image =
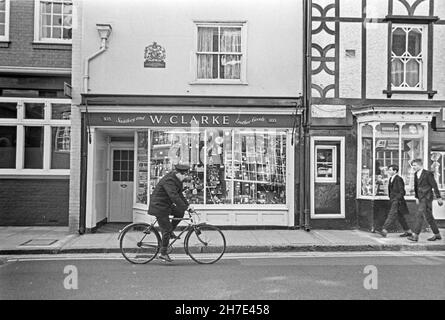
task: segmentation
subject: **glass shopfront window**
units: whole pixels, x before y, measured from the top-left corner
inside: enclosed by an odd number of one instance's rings
[[[191,165],[190,180],[184,183],[184,194],[191,204],[221,205],[226,204],[238,204],[242,205],[257,204],[261,205],[286,204],[286,172],[287,132],[273,129],[221,129],[217,128],[195,129],[176,128],[178,129],[158,129],[146,131],[138,131],[137,136],[137,203],[147,204],[147,199],[160,179],[172,169],[174,165],[181,163]]]
[[[431,166],[430,168],[433,173],[441,193],[442,197],[445,198],[445,151],[435,151],[431,152],[431,159],[430,157],[431,162]]]
[[[388,188],[389,176],[387,171],[389,166],[392,164],[399,166],[399,174],[404,179],[406,192],[407,196],[414,196],[414,171],[411,166],[411,161],[417,158],[425,159],[425,141],[426,137],[425,130],[428,124],[418,123],[374,123],[363,124],[360,128],[361,140],[361,147],[359,152],[361,152],[360,181],[361,182],[360,191],[360,196],[388,196]]]

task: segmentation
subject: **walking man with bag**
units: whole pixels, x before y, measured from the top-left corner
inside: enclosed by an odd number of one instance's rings
[[[376,231],[381,235],[386,238],[389,228],[397,219],[405,232],[399,236],[404,237],[412,236],[412,233],[405,219],[405,215],[409,214],[408,208],[404,197],[406,193],[405,190],[405,185],[403,180],[398,174],[400,168],[396,165],[390,165],[387,171],[390,177],[388,187],[390,202],[390,211],[381,231]]]
[[[438,228],[432,213],[432,202],[435,195],[438,200],[438,205],[443,206],[443,201],[440,194],[437,183],[435,180],[433,172],[423,169],[423,159],[415,159],[410,163],[415,171],[415,180],[414,178],[416,203],[419,206],[416,214],[416,223],[414,229],[414,234],[407,239],[411,241],[417,242],[421,231],[424,219],[425,218],[434,234],[428,241],[433,241],[442,239]]]

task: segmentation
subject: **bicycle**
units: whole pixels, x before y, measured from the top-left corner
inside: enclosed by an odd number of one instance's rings
[[[188,218],[172,218],[172,220],[178,220],[185,221],[189,224],[180,232],[177,239],[173,239],[168,246],[168,254],[172,252],[174,243],[184,234],[186,234],[184,240],[184,248],[185,252],[191,259],[200,264],[212,264],[220,260],[226,249],[226,242],[225,237],[219,228],[209,224],[199,222],[199,215],[196,211],[192,212],[186,211],[188,214]],[[134,264],[145,264],[155,259],[159,252],[161,247],[161,237],[156,227],[157,218],[151,224],[147,223],[133,223],[128,225],[121,230],[118,237],[121,252],[125,259]]]

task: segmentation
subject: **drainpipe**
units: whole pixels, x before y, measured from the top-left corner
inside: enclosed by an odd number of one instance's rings
[[[82,133],[81,137],[81,160],[80,205],[79,234],[84,234],[86,231],[86,209],[87,187],[87,161],[88,157],[87,138],[90,144],[91,142],[91,137],[89,127],[89,118],[87,104],[87,99],[86,102],[86,111],[81,118],[81,129]],[[83,87],[82,92],[86,95],[89,91],[89,62],[107,50],[107,41],[112,31],[111,25],[107,24],[96,24],[101,40],[100,50],[86,58],[84,64]],[[88,138],[86,137],[88,132]]]
[[[107,41],[111,33],[112,29],[111,25],[109,24],[96,24],[97,29],[99,33],[101,40],[100,50],[85,59],[84,67],[83,86],[83,94],[87,94],[89,90],[89,62],[107,50]]]
[[[305,53],[304,62],[304,105],[305,105],[303,117],[303,131],[304,167],[304,171],[303,175],[304,179],[303,184],[304,191],[303,189],[304,196],[303,205],[304,221],[301,225],[306,231],[310,231],[310,182],[310,120],[311,94],[311,76],[312,72],[311,63],[311,28],[312,0],[305,0],[303,3],[303,9],[304,15],[303,19],[304,23],[304,55]]]

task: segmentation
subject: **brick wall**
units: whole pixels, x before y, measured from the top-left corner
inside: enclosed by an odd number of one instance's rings
[[[39,67],[62,68],[71,68],[71,45],[51,45],[33,44],[34,38],[34,0],[12,0],[10,4],[10,34],[9,38],[10,42],[9,46],[5,47],[0,47],[0,66]]]
[[[0,226],[33,226],[37,225],[52,226],[68,226],[69,183],[69,180],[27,179],[0,179]]]

